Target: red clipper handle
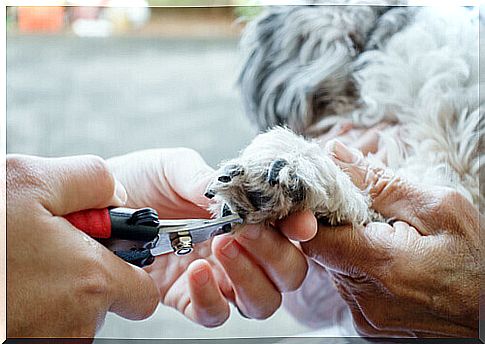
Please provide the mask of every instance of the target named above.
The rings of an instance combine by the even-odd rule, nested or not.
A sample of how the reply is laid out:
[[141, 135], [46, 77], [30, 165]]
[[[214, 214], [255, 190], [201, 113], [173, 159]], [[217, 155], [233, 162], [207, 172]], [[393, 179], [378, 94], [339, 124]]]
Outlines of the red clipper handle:
[[105, 209], [93, 209], [85, 210], [69, 214], [64, 216], [65, 220], [66, 219], [74, 226], [85, 233], [94, 238], [98, 238], [102, 239], [111, 237], [111, 221], [109, 211], [106, 207]]

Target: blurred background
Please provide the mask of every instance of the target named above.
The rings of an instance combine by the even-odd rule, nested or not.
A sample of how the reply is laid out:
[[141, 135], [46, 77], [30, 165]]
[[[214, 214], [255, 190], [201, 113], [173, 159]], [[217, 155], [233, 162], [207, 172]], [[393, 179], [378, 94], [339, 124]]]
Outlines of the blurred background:
[[[120, 2], [91, 0], [82, 2], [91, 6], [77, 7], [65, 2], [50, 7], [7, 7], [7, 152], [52, 156], [83, 154], [96, 154], [106, 158], [140, 149], [181, 146], [195, 148], [214, 168], [223, 159], [232, 158], [249, 143], [255, 132], [243, 113], [236, 82], [240, 65], [238, 42], [245, 20], [257, 14], [261, 7], [145, 7], [169, 5], [174, 2], [159, 0], [130, 2], [130, 7], [118, 7]], [[242, 318], [234, 308], [228, 322], [218, 329], [206, 329], [190, 322], [174, 310], [161, 306], [151, 318], [140, 322], [132, 322], [110, 314], [98, 336], [116, 338], [196, 338], [290, 336], [307, 331], [282, 309], [267, 321], [255, 321]], [[239, 5], [237, 1], [210, 2], [216, 5]], [[192, 6], [201, 2], [179, 0], [176, 4]]]
[[[48, 156], [91, 153], [107, 157], [143, 148], [186, 146], [199, 150], [213, 167], [222, 159], [233, 157], [250, 139], [254, 133], [243, 114], [236, 85], [239, 63], [237, 46], [240, 33], [244, 25], [240, 18], [252, 10], [229, 7], [196, 8], [145, 7], [145, 0], [140, 0], [140, 7], [77, 7], [73, 6], [19, 7], [7, 7], [7, 151]], [[112, 1], [91, 1], [102, 5]], [[155, 0], [155, 4], [165, 1]]]

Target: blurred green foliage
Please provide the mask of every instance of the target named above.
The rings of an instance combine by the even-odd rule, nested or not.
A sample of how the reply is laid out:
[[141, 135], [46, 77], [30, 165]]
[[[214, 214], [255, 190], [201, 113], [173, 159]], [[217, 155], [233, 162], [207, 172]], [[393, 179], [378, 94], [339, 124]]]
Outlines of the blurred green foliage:
[[247, 21], [251, 20], [259, 14], [260, 14], [263, 8], [262, 6], [242, 6], [240, 7], [235, 7], [234, 12], [236, 17], [241, 19]]
[[150, 6], [225, 6], [234, 5], [234, 0], [147, 0]]
[[15, 27], [16, 23], [16, 8], [14, 7], [7, 7], [6, 12], [6, 29], [7, 33], [12, 31]]
[[263, 7], [261, 6], [257, 6], [259, 0], [147, 0], [150, 7], [151, 6], [171, 6], [175, 7], [180, 6], [192, 7], [190, 6], [199, 7], [222, 6], [234, 6], [234, 16], [243, 20], [251, 20], [261, 12]]

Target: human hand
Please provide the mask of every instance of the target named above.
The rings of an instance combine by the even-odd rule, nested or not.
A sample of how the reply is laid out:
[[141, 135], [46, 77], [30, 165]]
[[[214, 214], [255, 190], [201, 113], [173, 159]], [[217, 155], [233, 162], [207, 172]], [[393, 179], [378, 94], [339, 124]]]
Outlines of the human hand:
[[358, 160], [357, 156], [340, 143], [334, 145], [335, 162], [350, 175], [354, 183], [363, 190], [367, 190], [372, 199], [372, 207], [386, 217], [397, 220], [392, 226], [384, 223], [372, 223], [366, 226], [349, 226], [331, 227], [320, 225], [318, 233], [313, 240], [302, 244], [303, 251], [329, 271], [340, 294], [350, 308], [357, 331], [367, 336], [449, 336], [476, 337], [478, 333], [479, 277], [482, 272], [480, 262], [479, 214], [476, 208], [461, 195], [452, 189], [411, 184], [395, 175], [391, 171], [370, 167], [365, 160]]
[[[146, 269], [157, 283], [162, 303], [175, 308], [194, 321], [208, 327], [218, 326], [226, 321], [229, 315], [229, 302], [233, 302], [245, 316], [260, 319], [266, 318], [273, 314], [280, 305], [282, 292], [298, 288], [305, 276], [307, 269], [306, 257], [287, 238], [303, 241], [311, 239], [316, 234], [316, 221], [311, 213], [297, 213], [271, 227], [259, 225], [243, 226], [233, 235], [220, 236], [211, 241], [196, 245], [193, 252], [189, 256], [180, 257], [170, 254], [157, 257], [154, 263]], [[209, 218], [210, 214], [207, 210], [209, 200], [202, 195], [213, 176], [213, 171], [194, 150], [178, 148], [180, 149], [159, 149], [137, 152], [108, 160], [110, 167], [116, 176], [126, 187], [128, 195], [127, 206], [135, 208], [149, 206], [157, 210], [161, 218], [189, 218], [194, 217]]]
[[[314, 328], [328, 328], [338, 326], [342, 328], [341, 335], [353, 335], [354, 331], [346, 332], [347, 318], [350, 318], [347, 307], [332, 284], [331, 279], [324, 267], [310, 260], [307, 276], [298, 290], [294, 292], [286, 294], [284, 298], [284, 306], [296, 319], [307, 326]], [[335, 139], [359, 151], [365, 156], [371, 154], [374, 161], [387, 163], [387, 143], [381, 139], [381, 132], [386, 131], [388, 137], [392, 131], [391, 137], [396, 138], [400, 137], [400, 129], [399, 125], [381, 122], [369, 128], [365, 128], [361, 126], [356, 126], [350, 121], [343, 119], [324, 134], [319, 134], [317, 141], [323, 149], [327, 143]]]
[[388, 152], [385, 143], [389, 144], [389, 142], [382, 142], [381, 137], [382, 132], [392, 133], [392, 137], [395, 139], [400, 137], [402, 129], [400, 125], [384, 122], [380, 122], [373, 126], [368, 128], [366, 128], [359, 126], [355, 127], [351, 121], [343, 120], [343, 121], [333, 126], [329, 131], [324, 134], [319, 136], [317, 140], [323, 148], [327, 143], [335, 139], [337, 139], [344, 144], [359, 151], [366, 157], [370, 152], [377, 161], [382, 161], [385, 165], [387, 162], [387, 156]]
[[145, 271], [125, 263], [97, 242], [75, 228], [61, 216], [80, 210], [123, 205], [126, 198], [126, 192], [121, 184], [117, 183], [101, 158], [89, 156], [50, 159], [16, 155], [11, 155], [6, 158], [7, 196], [7, 337], [92, 337], [103, 322], [108, 310], [130, 319], [142, 319], [152, 314], [158, 303], [158, 292], [153, 281]]

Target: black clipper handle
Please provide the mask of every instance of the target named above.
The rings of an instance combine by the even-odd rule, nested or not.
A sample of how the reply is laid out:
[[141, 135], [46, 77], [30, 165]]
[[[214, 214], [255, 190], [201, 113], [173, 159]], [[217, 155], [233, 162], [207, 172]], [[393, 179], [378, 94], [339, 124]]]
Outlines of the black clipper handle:
[[130, 250], [114, 251], [114, 253], [125, 261], [139, 267], [144, 267], [149, 265], [153, 263], [155, 257], [151, 253], [149, 249], [139, 249], [135, 248]]

